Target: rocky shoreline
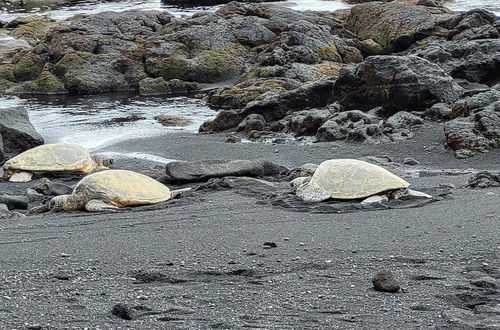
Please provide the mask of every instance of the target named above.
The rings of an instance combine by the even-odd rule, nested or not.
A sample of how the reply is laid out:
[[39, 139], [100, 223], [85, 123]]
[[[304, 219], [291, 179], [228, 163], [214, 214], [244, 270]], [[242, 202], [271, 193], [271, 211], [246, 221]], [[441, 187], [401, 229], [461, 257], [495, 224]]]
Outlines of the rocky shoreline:
[[143, 11], [82, 15], [63, 21], [55, 21], [41, 17], [20, 18], [3, 24], [3, 45], [0, 51], [0, 91], [5, 94], [87, 94], [107, 92], [135, 91], [143, 95], [175, 95], [196, 93], [201, 84], [224, 84], [228, 86], [211, 90], [206, 96], [206, 103], [220, 111], [215, 119], [200, 126], [200, 132], [208, 133], [237, 130], [254, 139], [275, 134], [312, 135], [319, 141], [343, 140], [381, 142], [412, 137], [411, 128], [427, 120], [445, 121], [444, 133], [448, 146], [454, 149], [458, 157], [467, 157], [499, 147], [500, 135], [499, 99], [499, 40], [500, 19], [483, 9], [456, 14], [433, 2], [417, 5], [400, 2], [368, 2], [337, 12], [300, 12], [276, 5], [237, 3], [226, 4], [214, 13], [202, 12], [189, 17], [177, 18], [165, 12]]
[[[146, 174], [174, 188], [192, 187], [194, 191], [160, 204], [101, 214], [48, 212], [47, 203], [53, 196], [70, 193], [81, 175], [37, 175], [35, 183], [12, 183], [0, 178], [0, 257], [3, 295], [0, 299], [1, 322], [10, 329], [123, 328], [299, 328], [498, 329], [500, 322], [499, 222], [500, 150], [500, 18], [482, 9], [461, 13], [448, 11], [439, 0], [360, 2], [350, 9], [333, 12], [301, 12], [273, 4], [232, 2], [215, 11], [178, 18], [166, 12], [147, 11], [107, 12], [77, 16], [61, 21], [32, 16], [0, 23], [0, 95], [45, 94], [92, 94], [129, 91], [145, 95], [196, 95], [219, 113], [202, 125], [198, 135], [173, 134], [117, 143], [103, 150], [122, 153], [113, 166]], [[405, 198], [364, 206], [357, 201], [306, 203], [290, 193], [289, 180], [314, 172], [314, 166], [329, 158], [358, 158], [387, 168], [434, 198], [428, 200]], [[0, 108], [0, 162], [44, 142], [31, 123], [25, 108]], [[380, 268], [393, 284], [390, 294], [372, 290], [371, 277]], [[137, 151], [184, 162], [161, 163], [126, 156]], [[375, 277], [376, 289], [385, 286]]]

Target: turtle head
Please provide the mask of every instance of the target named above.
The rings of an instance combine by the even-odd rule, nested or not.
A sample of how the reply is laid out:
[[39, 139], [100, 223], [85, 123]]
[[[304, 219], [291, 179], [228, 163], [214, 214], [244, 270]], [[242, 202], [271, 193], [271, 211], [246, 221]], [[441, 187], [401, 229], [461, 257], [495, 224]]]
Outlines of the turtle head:
[[93, 157], [92, 158], [99, 168], [100, 167], [106, 167], [110, 168], [113, 164], [114, 160], [109, 156], [104, 154], [95, 154], [91, 156]]
[[60, 195], [52, 198], [49, 202], [48, 206], [51, 211], [56, 211], [54, 212], [63, 211], [66, 209], [66, 203], [70, 195]]
[[298, 177], [290, 182], [290, 185], [293, 192], [296, 192], [299, 186], [300, 186], [307, 183], [311, 180], [311, 177]]

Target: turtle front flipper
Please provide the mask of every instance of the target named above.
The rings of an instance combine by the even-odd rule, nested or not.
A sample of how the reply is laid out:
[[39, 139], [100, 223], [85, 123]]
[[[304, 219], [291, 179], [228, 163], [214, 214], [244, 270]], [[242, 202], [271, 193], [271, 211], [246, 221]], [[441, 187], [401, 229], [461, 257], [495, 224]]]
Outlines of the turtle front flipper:
[[90, 212], [101, 212], [105, 211], [118, 209], [119, 207], [109, 204], [101, 200], [95, 199], [88, 201], [85, 205], [85, 209]]
[[34, 173], [23, 171], [19, 172], [15, 172], [10, 176], [9, 181], [12, 182], [27, 182], [31, 181], [33, 174]]

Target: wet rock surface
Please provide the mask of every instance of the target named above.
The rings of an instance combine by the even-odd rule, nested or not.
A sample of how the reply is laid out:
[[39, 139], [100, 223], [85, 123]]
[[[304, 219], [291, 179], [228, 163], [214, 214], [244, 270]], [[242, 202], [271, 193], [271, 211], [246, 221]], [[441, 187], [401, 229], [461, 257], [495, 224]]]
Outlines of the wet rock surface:
[[14, 108], [6, 108], [0, 109], [0, 139], [3, 143], [0, 143], [0, 156], [6, 152], [13, 153], [19, 153], [42, 144], [44, 143], [42, 136], [36, 131], [29, 119], [27, 110], [21, 107]]

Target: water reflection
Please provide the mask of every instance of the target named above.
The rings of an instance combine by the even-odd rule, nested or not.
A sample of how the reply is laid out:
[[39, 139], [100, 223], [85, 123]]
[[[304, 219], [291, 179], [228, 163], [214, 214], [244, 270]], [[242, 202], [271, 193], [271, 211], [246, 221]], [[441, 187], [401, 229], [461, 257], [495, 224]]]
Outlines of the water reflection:
[[[121, 141], [130, 139], [154, 136], [176, 131], [197, 132], [199, 126], [206, 120], [213, 117], [216, 113], [205, 106], [200, 99], [184, 97], [175, 97], [171, 98], [161, 97], [142, 97], [137, 95], [121, 94], [107, 94], [94, 96], [48, 96], [19, 98], [15, 97], [0, 97], [0, 108], [6, 108], [21, 105], [26, 107], [29, 113], [31, 121], [37, 130], [45, 139], [47, 143], [59, 142], [76, 143], [89, 148], [98, 148]], [[166, 114], [184, 117], [190, 120], [189, 125], [184, 127], [167, 127], [162, 125], [153, 118], [156, 116]]]

